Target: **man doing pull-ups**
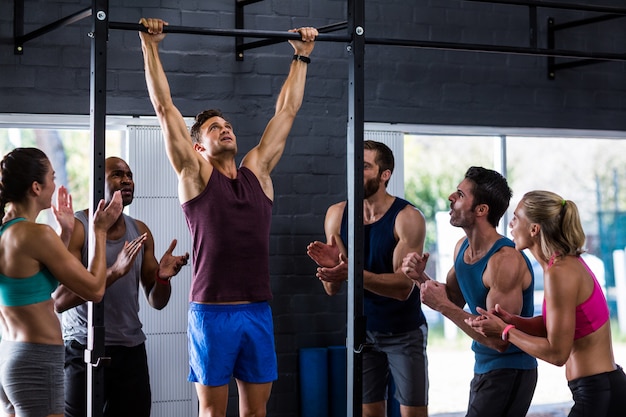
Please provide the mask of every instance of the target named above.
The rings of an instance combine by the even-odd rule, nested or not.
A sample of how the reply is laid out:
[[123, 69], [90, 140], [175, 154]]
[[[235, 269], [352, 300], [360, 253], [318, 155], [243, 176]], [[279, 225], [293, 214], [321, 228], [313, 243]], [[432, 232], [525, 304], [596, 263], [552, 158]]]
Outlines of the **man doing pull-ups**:
[[315, 28], [307, 27], [290, 30], [301, 34], [301, 40], [289, 40], [295, 51], [288, 76], [279, 94], [274, 115], [267, 125], [258, 144], [245, 155], [238, 168], [235, 162], [237, 144], [233, 126], [218, 110], [207, 110], [199, 114], [189, 133], [180, 111], [174, 106], [167, 79], [160, 60], [158, 46], [165, 36], [163, 29], [167, 24], [162, 19], [143, 19], [139, 22], [147, 28], [147, 32], [140, 32], [149, 95], [163, 131], [167, 155], [178, 177], [179, 198], [193, 241], [193, 274], [191, 287], [188, 329], [190, 370], [189, 381], [194, 382], [199, 399], [199, 416], [224, 416], [227, 408], [229, 380], [233, 375], [238, 385], [240, 416], [266, 416], [266, 407], [273, 381], [277, 379], [277, 365], [274, 343], [272, 315], [268, 302], [271, 298], [269, 270], [269, 232], [274, 192], [271, 174], [283, 153], [288, 135], [303, 99], [307, 68], [318, 32]]

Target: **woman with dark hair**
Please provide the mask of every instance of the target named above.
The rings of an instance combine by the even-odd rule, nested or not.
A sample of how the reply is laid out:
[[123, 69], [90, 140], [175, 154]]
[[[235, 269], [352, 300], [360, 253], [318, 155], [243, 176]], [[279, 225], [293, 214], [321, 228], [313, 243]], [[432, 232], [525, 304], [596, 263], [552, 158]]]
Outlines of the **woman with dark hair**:
[[544, 290], [543, 315], [532, 318], [524, 318], [508, 313], [497, 304], [494, 311], [479, 310], [482, 316], [466, 321], [476, 330], [486, 336], [500, 338], [513, 344], [531, 355], [557, 366], [565, 365], [568, 384], [573, 395], [574, 405], [569, 414], [570, 417], [614, 417], [623, 416], [626, 409], [626, 377], [621, 367], [615, 364], [612, 347], [609, 309], [598, 281], [581, 256], [584, 251], [585, 237], [576, 204], [550, 191], [531, 191], [523, 196], [509, 225], [517, 250], [529, 249], [544, 270]]
[[[22, 416], [63, 416], [64, 408], [63, 377], [64, 349], [60, 324], [55, 312], [51, 294], [60, 282], [86, 300], [99, 302], [104, 295], [106, 275], [106, 232], [122, 211], [121, 194], [117, 194], [105, 209], [104, 200], [99, 203], [93, 221], [94, 250], [88, 271], [66, 248], [73, 226], [73, 213], [71, 198], [64, 187], [59, 188], [57, 208], [50, 204], [55, 190], [54, 171], [49, 160], [41, 150], [34, 148], [17, 148], [7, 154], [0, 162], [0, 206], [3, 216], [0, 228], [0, 323], [2, 334], [0, 345], [0, 405], [4, 414]], [[60, 238], [50, 226], [37, 223], [36, 219], [41, 211], [51, 207], [62, 230]]]

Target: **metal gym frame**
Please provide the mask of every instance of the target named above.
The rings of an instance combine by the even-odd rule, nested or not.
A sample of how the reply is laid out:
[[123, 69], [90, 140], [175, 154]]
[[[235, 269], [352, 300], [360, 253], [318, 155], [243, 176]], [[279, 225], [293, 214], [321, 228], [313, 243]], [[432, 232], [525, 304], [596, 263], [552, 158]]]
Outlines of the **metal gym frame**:
[[[547, 57], [548, 79], [554, 79], [557, 70], [610, 61], [626, 61], [626, 54], [599, 53], [555, 49], [556, 32], [570, 28], [625, 17], [626, 9], [592, 5], [557, 3], [535, 0], [465, 0], [529, 7], [529, 47], [517, 47], [365, 37], [365, 0], [347, 0], [347, 21], [320, 28], [319, 41], [345, 42], [350, 56], [348, 80], [349, 92], [347, 135], [347, 176], [349, 225], [348, 230], [348, 254], [349, 260], [347, 338], [347, 411], [349, 416], [360, 417], [362, 393], [362, 352], [365, 347], [365, 317], [363, 313], [363, 278], [364, 256], [363, 247], [354, 243], [363, 241], [363, 147], [364, 125], [364, 52], [366, 44], [446, 50], [542, 56]], [[104, 197], [104, 163], [105, 149], [107, 42], [110, 29], [129, 30], [144, 30], [143, 25], [109, 21], [109, 0], [92, 0], [92, 6], [24, 35], [24, 0], [14, 0], [14, 54], [24, 54], [24, 43], [56, 29], [88, 17], [92, 18], [91, 45], [90, 99], [90, 126], [92, 134], [91, 151], [93, 155], [90, 188], [92, 198], [90, 209], [94, 210], [100, 199]], [[171, 33], [235, 37], [235, 59], [240, 61], [244, 59], [244, 51], [290, 39], [299, 39], [299, 34], [274, 31], [248, 30], [244, 28], [244, 7], [263, 0], [235, 0], [235, 30], [167, 26], [164, 32]], [[88, 417], [102, 417], [103, 395], [103, 367], [109, 359], [104, 355], [104, 313], [102, 304], [89, 302], [89, 337], [85, 360], [88, 365]], [[603, 13], [596, 17], [557, 25], [551, 16], [548, 20], [548, 49], [537, 48], [537, 8], [561, 9]], [[346, 35], [335, 35], [327, 33], [345, 28]], [[244, 38], [263, 38], [259, 41], [244, 43]], [[575, 60], [556, 64], [557, 57]]]

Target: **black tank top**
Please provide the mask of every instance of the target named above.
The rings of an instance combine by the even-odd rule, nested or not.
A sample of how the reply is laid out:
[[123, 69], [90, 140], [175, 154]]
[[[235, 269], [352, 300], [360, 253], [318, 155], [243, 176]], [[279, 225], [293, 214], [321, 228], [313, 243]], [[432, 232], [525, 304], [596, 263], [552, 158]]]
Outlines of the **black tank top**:
[[[419, 290], [414, 289], [409, 298], [404, 301], [378, 295], [364, 289], [364, 312], [367, 320], [366, 329], [373, 331], [399, 333], [418, 329], [426, 321], [421, 308]], [[411, 203], [403, 199], [396, 197], [388, 211], [375, 223], [364, 226], [364, 244], [365, 270], [375, 273], [388, 273], [393, 272], [393, 252], [397, 244], [394, 232], [395, 221], [398, 213]], [[346, 203], [341, 226], [341, 237], [344, 242], [348, 242], [347, 237], [348, 224], [347, 213], [348, 206]]]

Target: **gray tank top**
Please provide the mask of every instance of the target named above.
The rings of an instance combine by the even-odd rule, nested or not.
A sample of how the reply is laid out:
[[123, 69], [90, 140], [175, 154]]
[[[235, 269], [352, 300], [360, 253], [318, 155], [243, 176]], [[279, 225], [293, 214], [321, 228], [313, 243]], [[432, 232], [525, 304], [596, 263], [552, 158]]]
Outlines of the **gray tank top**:
[[[142, 324], [138, 318], [139, 306], [138, 296], [141, 267], [143, 260], [143, 248], [142, 248], [129, 272], [107, 288], [103, 299], [104, 307], [105, 345], [110, 346], [123, 346], [130, 347], [139, 345], [145, 341], [146, 337], [142, 330]], [[82, 344], [87, 345], [88, 305], [85, 303], [62, 313], [63, 340], [74, 340]], [[114, 264], [126, 241], [130, 241], [140, 235], [136, 221], [123, 213], [126, 226], [126, 234], [119, 240], [107, 240], [106, 249], [107, 266]], [[86, 234], [89, 230], [89, 224], [88, 217], [84, 211], [75, 212], [75, 216], [84, 226]], [[82, 250], [82, 264], [88, 266], [88, 238], [86, 238]]]

